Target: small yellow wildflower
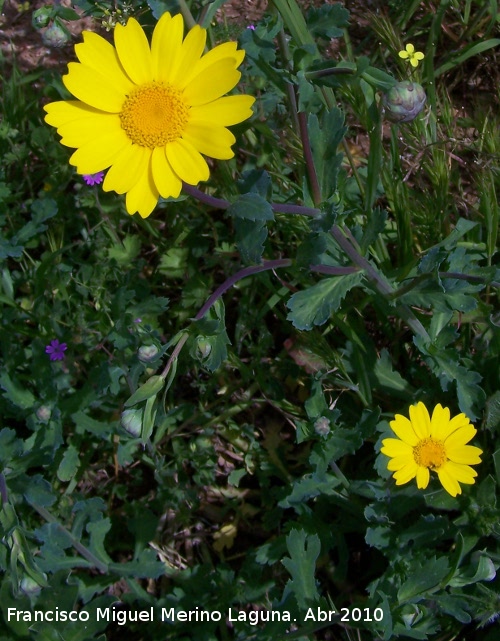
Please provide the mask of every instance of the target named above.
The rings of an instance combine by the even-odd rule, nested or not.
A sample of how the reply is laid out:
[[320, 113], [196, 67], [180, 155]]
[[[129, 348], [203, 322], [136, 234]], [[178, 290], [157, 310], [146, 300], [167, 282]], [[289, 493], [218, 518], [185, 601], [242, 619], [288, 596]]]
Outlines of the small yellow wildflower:
[[437, 472], [440, 481], [445, 490], [454, 497], [462, 491], [459, 483], [473, 484], [478, 473], [470, 466], [481, 462], [480, 455], [484, 452], [478, 447], [466, 445], [476, 434], [476, 430], [467, 417], [462, 413], [450, 419], [450, 410], [438, 404], [434, 409], [431, 418], [425, 404], [421, 402], [409, 408], [409, 419], [402, 415], [396, 415], [389, 425], [398, 438], [383, 439], [381, 452], [391, 458], [386, 467], [392, 472], [398, 486], [404, 484], [416, 477], [418, 489], [425, 489], [430, 481], [430, 470]]
[[423, 60], [425, 56], [422, 52], [416, 51], [413, 44], [409, 43], [406, 46], [405, 50], [400, 51], [398, 55], [401, 58], [409, 61], [412, 66], [416, 68], [421, 60]]

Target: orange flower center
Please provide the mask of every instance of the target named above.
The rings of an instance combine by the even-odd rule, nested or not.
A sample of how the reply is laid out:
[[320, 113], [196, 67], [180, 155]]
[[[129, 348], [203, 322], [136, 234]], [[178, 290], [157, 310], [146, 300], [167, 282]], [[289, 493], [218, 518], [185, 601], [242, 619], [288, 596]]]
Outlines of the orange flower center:
[[418, 466], [429, 468], [435, 470], [441, 467], [447, 460], [445, 447], [443, 442], [432, 438], [425, 438], [418, 443], [413, 449], [414, 460]]
[[185, 102], [181, 91], [172, 86], [153, 82], [138, 87], [128, 96], [124, 103], [120, 114], [121, 126], [133, 143], [152, 149], [165, 146], [168, 142], [172, 142], [181, 137], [189, 118], [189, 107]]

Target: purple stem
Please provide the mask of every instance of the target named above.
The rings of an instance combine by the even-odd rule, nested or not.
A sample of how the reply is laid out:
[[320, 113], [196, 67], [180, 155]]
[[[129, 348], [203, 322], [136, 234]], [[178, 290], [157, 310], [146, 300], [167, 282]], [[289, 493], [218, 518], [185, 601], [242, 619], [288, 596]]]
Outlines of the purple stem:
[[[216, 198], [197, 189], [196, 187], [183, 183], [183, 191], [199, 201], [217, 209], [227, 209], [233, 204], [224, 199]], [[282, 203], [270, 203], [273, 211], [277, 213], [294, 214], [314, 217], [320, 214], [320, 210], [318, 209], [298, 205]]]
[[263, 271], [290, 266], [293, 262], [289, 259], [278, 259], [276, 260], [264, 261], [262, 265], [250, 266], [242, 269], [231, 276], [215, 290], [202, 307], [194, 318], [196, 320], [200, 320], [215, 302], [219, 298], [231, 287], [238, 281], [249, 276]]

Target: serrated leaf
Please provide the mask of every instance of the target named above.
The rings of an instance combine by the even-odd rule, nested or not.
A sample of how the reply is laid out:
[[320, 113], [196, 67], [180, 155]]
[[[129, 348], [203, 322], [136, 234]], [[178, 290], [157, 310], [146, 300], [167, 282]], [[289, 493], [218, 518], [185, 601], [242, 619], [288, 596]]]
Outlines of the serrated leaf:
[[401, 586], [398, 591], [398, 600], [399, 604], [405, 603], [419, 597], [423, 598], [430, 592], [438, 588], [441, 581], [445, 578], [449, 571], [449, 567], [448, 560], [444, 557], [430, 560], [422, 566], [414, 569], [409, 578]]
[[57, 471], [57, 476], [61, 482], [69, 482], [75, 475], [80, 465], [78, 450], [73, 445], [69, 445], [64, 454]]
[[141, 249], [141, 242], [139, 236], [135, 235], [128, 235], [123, 238], [122, 243], [117, 243], [108, 249], [108, 255], [110, 259], [115, 259], [118, 265], [122, 266], [131, 264], [139, 254]]
[[308, 13], [308, 27], [313, 35], [329, 39], [342, 37], [344, 32], [342, 29], [348, 25], [349, 17], [349, 11], [340, 4], [337, 3], [332, 5], [324, 5], [319, 8], [311, 8]]
[[124, 577], [147, 578], [156, 579], [165, 573], [165, 565], [157, 559], [157, 555], [153, 550], [145, 549], [140, 552], [139, 557], [130, 562], [122, 563], [111, 563], [109, 566], [111, 570]]
[[242, 219], [254, 221], [265, 221], [274, 220], [274, 213], [270, 204], [270, 203], [257, 193], [247, 193], [240, 196], [228, 209], [228, 213], [235, 219], [241, 218]]
[[315, 564], [320, 552], [321, 546], [319, 538], [316, 534], [308, 536], [304, 530], [299, 530], [293, 529], [286, 539], [287, 546], [290, 557], [286, 557], [282, 559], [282, 563], [291, 575], [293, 579], [288, 582], [286, 588], [288, 592], [292, 591], [296, 598], [300, 608], [305, 609], [312, 603], [318, 599], [319, 595], [316, 587], [315, 574]]
[[315, 114], [311, 114], [308, 119], [308, 131], [314, 160], [314, 164], [320, 187], [322, 201], [327, 201], [335, 192], [337, 185], [337, 177], [342, 161], [342, 154], [337, 152], [338, 147], [345, 135], [346, 131], [344, 124], [344, 113], [334, 106], [323, 118], [321, 124]]
[[307, 289], [293, 294], [286, 305], [290, 310], [287, 317], [298, 330], [309, 330], [315, 325], [322, 325], [329, 319], [332, 313], [338, 310], [345, 295], [353, 288], [362, 283], [363, 275], [360, 271], [352, 274], [327, 278]]
[[264, 244], [268, 235], [268, 231], [265, 222], [261, 221], [256, 221], [236, 219], [234, 223], [236, 244], [242, 258], [242, 262], [246, 264], [260, 264], [264, 250]]
[[71, 415], [71, 417], [77, 427], [77, 431], [80, 433], [87, 431], [102, 438], [106, 438], [113, 430], [113, 424], [98, 421], [89, 416], [82, 411], [79, 411]]

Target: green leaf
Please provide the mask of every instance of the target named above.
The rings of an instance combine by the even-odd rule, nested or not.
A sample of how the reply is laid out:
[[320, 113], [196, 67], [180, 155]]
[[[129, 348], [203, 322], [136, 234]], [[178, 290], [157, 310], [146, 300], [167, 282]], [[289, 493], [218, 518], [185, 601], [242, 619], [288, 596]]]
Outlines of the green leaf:
[[292, 490], [290, 494], [284, 499], [280, 501], [278, 505], [283, 508], [298, 507], [302, 506], [308, 501], [321, 495], [329, 496], [338, 495], [336, 488], [340, 485], [341, 481], [337, 478], [329, 474], [326, 474], [320, 477], [316, 474], [309, 474], [303, 476], [293, 483]]
[[362, 272], [327, 278], [307, 289], [293, 294], [286, 305], [290, 310], [287, 317], [298, 330], [309, 330], [315, 325], [322, 325], [329, 319], [332, 313], [338, 310], [345, 295], [353, 288], [361, 284], [363, 277]]
[[155, 552], [149, 549], [144, 549], [134, 561], [123, 563], [111, 563], [109, 566], [111, 570], [124, 577], [147, 578], [156, 579], [165, 573], [165, 564], [159, 561]]
[[307, 15], [307, 22], [309, 30], [314, 36], [329, 39], [342, 37], [344, 33], [344, 27], [347, 27], [349, 20], [349, 11], [340, 4], [338, 3], [331, 5], [324, 5], [319, 8], [311, 8]]
[[141, 250], [141, 241], [139, 235], [126, 235], [123, 239], [121, 243], [117, 243], [108, 249], [108, 258], [116, 260], [117, 264], [121, 266], [130, 265], [138, 256]]
[[248, 264], [260, 264], [264, 250], [264, 244], [268, 235], [268, 230], [264, 221], [256, 221], [237, 219], [234, 221], [235, 233], [235, 241], [243, 263]]
[[274, 220], [274, 213], [270, 204], [261, 196], [257, 192], [242, 194], [227, 210], [230, 215], [236, 219], [242, 219], [254, 221], [265, 221]]
[[310, 115], [308, 121], [308, 129], [314, 162], [314, 164], [320, 187], [322, 200], [326, 201], [333, 196], [337, 187], [337, 177], [341, 166], [343, 155], [337, 152], [338, 147], [344, 137], [347, 130], [344, 124], [344, 113], [339, 109], [335, 107], [324, 115], [320, 124], [318, 117], [314, 114]]
[[449, 571], [449, 566], [448, 561], [444, 556], [437, 559], [433, 558], [422, 566], [415, 567], [410, 574], [410, 578], [405, 581], [398, 590], [398, 600], [399, 604], [405, 603], [416, 599], [417, 602], [433, 591], [439, 588], [441, 581], [445, 578]]
[[71, 415], [71, 417], [77, 428], [77, 432], [81, 434], [85, 431], [87, 431], [102, 438], [106, 438], [113, 430], [113, 423], [106, 423], [93, 419], [82, 411], [79, 411]]
[[140, 387], [134, 393], [125, 403], [125, 407], [129, 407], [155, 396], [162, 390], [165, 384], [165, 378], [159, 375], [152, 376]]
[[18, 383], [14, 381], [9, 377], [8, 373], [4, 371], [0, 376], [0, 387], [6, 392], [2, 395], [13, 403], [17, 407], [23, 410], [29, 409], [33, 407], [35, 403], [35, 398], [33, 394]]
[[490, 39], [485, 41], [465, 46], [459, 53], [453, 56], [451, 60], [442, 65], [435, 70], [434, 77], [437, 77], [461, 64], [470, 58], [500, 45], [500, 39]]
[[190, 352], [193, 357], [198, 359], [209, 371], [215, 371], [227, 357], [227, 345], [231, 344], [225, 328], [225, 309], [222, 299], [218, 299], [214, 305], [209, 309], [201, 321], [201, 323], [210, 322], [210, 334], [200, 334], [192, 346]]
[[69, 445], [64, 454], [57, 471], [57, 476], [61, 482], [69, 482], [75, 475], [80, 465], [78, 450], [73, 445]]
[[24, 493], [25, 498], [30, 504], [42, 507], [49, 507], [55, 503], [57, 499], [54, 494], [51, 485], [40, 475], [38, 474], [29, 479], [28, 487], [26, 489]]
[[287, 548], [291, 558], [285, 557], [282, 561], [282, 563], [291, 575], [292, 579], [288, 581], [285, 591], [286, 593], [293, 592], [300, 608], [304, 609], [319, 598], [315, 578], [315, 564], [320, 552], [321, 547], [319, 537], [315, 534], [309, 537], [304, 530], [299, 530], [293, 529], [286, 538]]
[[470, 565], [455, 574], [449, 582], [449, 585], [453, 587], [461, 587], [481, 581], [492, 581], [496, 575], [495, 565], [491, 559], [484, 554], [479, 554], [477, 553], [472, 555], [472, 559]]

